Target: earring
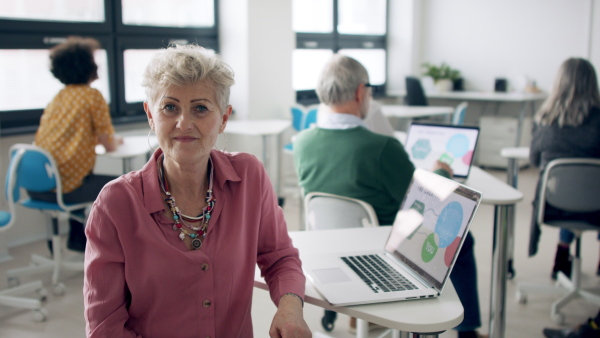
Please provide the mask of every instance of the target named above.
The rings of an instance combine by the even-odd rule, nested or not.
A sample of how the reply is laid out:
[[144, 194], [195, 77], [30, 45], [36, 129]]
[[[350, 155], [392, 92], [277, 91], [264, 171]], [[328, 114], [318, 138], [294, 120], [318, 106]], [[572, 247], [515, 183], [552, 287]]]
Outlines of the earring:
[[151, 128], [148, 133], [147, 139], [147, 143], [148, 143], [150, 149], [154, 151], [157, 149], [159, 148], [157, 147], [158, 148], [153, 148], [150, 141], [150, 135], [153, 130], [154, 132], [153, 128]]

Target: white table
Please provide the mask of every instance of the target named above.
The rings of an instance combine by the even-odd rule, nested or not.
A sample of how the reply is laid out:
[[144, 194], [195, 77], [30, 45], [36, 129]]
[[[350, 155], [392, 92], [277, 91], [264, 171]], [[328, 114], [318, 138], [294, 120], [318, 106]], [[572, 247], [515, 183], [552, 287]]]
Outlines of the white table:
[[434, 93], [427, 93], [427, 98], [438, 99], [458, 100], [473, 101], [492, 102], [496, 104], [496, 114], [501, 103], [508, 102], [521, 103], [521, 106], [518, 119], [518, 125], [517, 136], [515, 142], [516, 147], [520, 145], [522, 132], [523, 122], [524, 121], [528, 104], [530, 105], [532, 116], [535, 112], [535, 102], [546, 99], [547, 95], [546, 93], [500, 92], [488, 92], [466, 91], [450, 91], [452, 92]]
[[447, 106], [417, 106], [395, 105], [383, 105], [381, 108], [383, 114], [387, 117], [391, 117], [401, 119], [409, 120], [414, 118], [418, 118], [436, 116], [446, 116], [446, 122], [450, 123], [452, 114], [455, 112], [455, 108]]
[[264, 167], [269, 169], [268, 160], [268, 138], [274, 136], [276, 137], [276, 142], [277, 170], [276, 175], [277, 179], [275, 180], [276, 186], [275, 190], [280, 198], [280, 204], [282, 204], [281, 194], [282, 180], [282, 163], [280, 153], [282, 146], [281, 135], [285, 130], [291, 126], [291, 121], [287, 120], [279, 120], [276, 119], [272, 120], [229, 120], [224, 131], [225, 133], [254, 136], [262, 136], [262, 159]]
[[[441, 296], [437, 298], [341, 307], [331, 306], [318, 292], [307, 278], [305, 302], [311, 304], [361, 319], [404, 332], [422, 333], [423, 335], [436, 337], [440, 333], [456, 326], [462, 322], [464, 309], [451, 282], [447, 284]], [[347, 252], [361, 250], [382, 249], [392, 227], [377, 227], [375, 228], [357, 228], [311, 231], [299, 231], [289, 232], [294, 244], [299, 249], [301, 258], [306, 255], [336, 252]], [[256, 269], [254, 286], [261, 289], [268, 290], [266, 283], [260, 276], [260, 270]], [[368, 337], [367, 333], [362, 337]]]
[[509, 230], [510, 225], [514, 218], [514, 212], [515, 204], [523, 199], [523, 194], [511, 186], [484, 171], [478, 167], [474, 166], [471, 170], [465, 185], [473, 188], [482, 192], [482, 203], [487, 204], [494, 205], [495, 209], [494, 216], [494, 231], [492, 261], [492, 270], [490, 308], [490, 338], [503, 338], [505, 330], [506, 287], [508, 263], [508, 252]]
[[137, 135], [135, 136], [123, 136], [123, 144], [119, 145], [115, 151], [107, 152], [105, 148], [100, 144], [96, 146], [95, 150], [97, 155], [101, 156], [105, 156], [116, 159], [120, 159], [122, 162], [123, 174], [127, 173], [133, 170], [132, 162], [135, 157], [153, 152], [158, 145], [158, 142], [156, 136]]

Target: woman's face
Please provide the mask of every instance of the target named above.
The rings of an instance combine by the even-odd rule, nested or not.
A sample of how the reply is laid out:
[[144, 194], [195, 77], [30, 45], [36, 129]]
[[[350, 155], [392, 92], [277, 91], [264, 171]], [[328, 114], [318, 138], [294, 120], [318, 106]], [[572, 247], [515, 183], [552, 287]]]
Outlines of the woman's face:
[[166, 161], [172, 160], [182, 165], [187, 164], [195, 164], [207, 161], [211, 150], [215, 145], [219, 133], [223, 132], [232, 110], [228, 105], [222, 113], [217, 103], [215, 91], [207, 81], [202, 81], [194, 84], [179, 86], [171, 86], [161, 93], [152, 107], [147, 103], [143, 104], [151, 127], [155, 130], [160, 147], [164, 152]]

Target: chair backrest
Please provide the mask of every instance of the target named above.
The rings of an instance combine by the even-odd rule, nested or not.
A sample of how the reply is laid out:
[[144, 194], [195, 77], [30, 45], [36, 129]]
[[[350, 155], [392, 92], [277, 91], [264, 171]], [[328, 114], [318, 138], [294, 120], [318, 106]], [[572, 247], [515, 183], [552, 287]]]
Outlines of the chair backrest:
[[408, 106], [427, 106], [428, 102], [419, 78], [410, 76], [405, 77], [406, 90], [406, 94], [405, 101]]
[[468, 108], [468, 104], [465, 100], [464, 102], [462, 102], [457, 106], [455, 111], [453, 115], [452, 122], [453, 125], [462, 125], [464, 124], [464, 120], [467, 108]]
[[370, 204], [360, 200], [332, 194], [317, 192], [312, 192], [305, 196], [304, 203], [306, 226], [306, 230], [317, 230], [362, 227], [370, 227], [379, 226], [378, 220], [374, 210]]
[[62, 186], [59, 173], [58, 168], [51, 154], [41, 148], [31, 144], [15, 144], [10, 149], [9, 153], [11, 158], [9, 166], [9, 170], [6, 180], [7, 198], [13, 202], [20, 200], [20, 189], [25, 189], [30, 191], [41, 192], [55, 191], [57, 196], [57, 203], [62, 208], [66, 208], [62, 200]]
[[546, 203], [556, 208], [570, 212], [600, 212], [600, 169], [600, 159], [584, 158], [565, 158], [550, 161], [543, 172], [539, 197], [538, 220], [539, 224], [543, 224], [545, 208]]
[[292, 124], [293, 128], [297, 131], [301, 131], [303, 128], [303, 126], [305, 111], [304, 107], [300, 105], [294, 105], [290, 107], [290, 111], [292, 116]]
[[307, 129], [317, 122], [317, 117], [318, 113], [319, 105], [311, 105], [307, 107], [307, 108], [303, 124], [303, 129]]

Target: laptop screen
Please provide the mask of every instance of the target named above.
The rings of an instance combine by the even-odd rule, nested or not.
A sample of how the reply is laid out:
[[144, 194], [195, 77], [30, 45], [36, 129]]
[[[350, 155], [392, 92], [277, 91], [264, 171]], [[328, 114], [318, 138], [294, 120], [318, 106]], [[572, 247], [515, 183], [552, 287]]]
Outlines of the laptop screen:
[[411, 160], [416, 167], [431, 171], [435, 162], [439, 160], [448, 164], [452, 169], [455, 178], [467, 178], [472, 163], [479, 132], [479, 127], [467, 126], [441, 125], [421, 123], [412, 123], [407, 134], [407, 139], [405, 143], [405, 148]]
[[385, 249], [416, 272], [430, 284], [441, 291], [455, 262], [458, 251], [461, 247], [481, 198], [480, 193], [456, 182], [445, 178], [428, 171], [417, 169], [405, 198], [396, 219]]

